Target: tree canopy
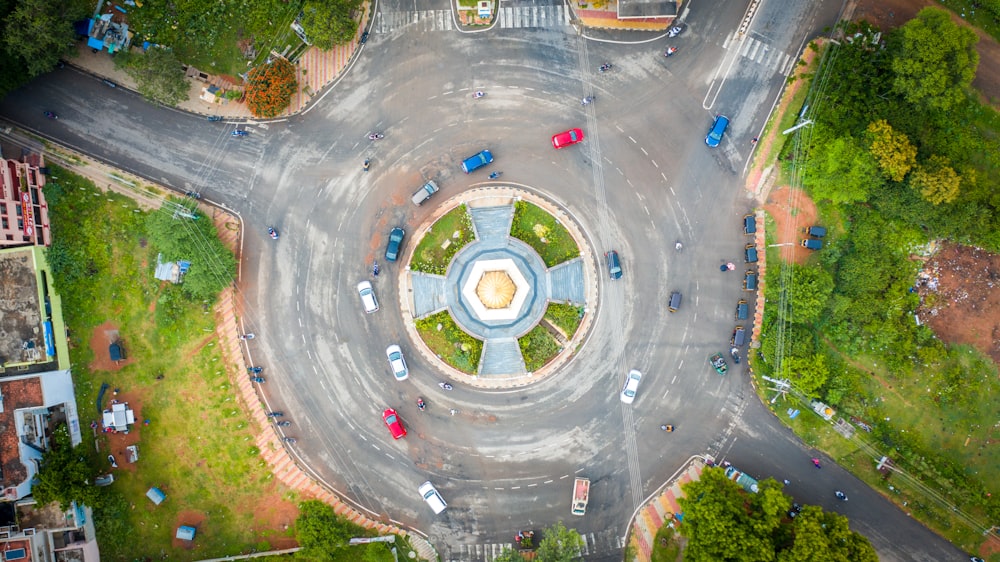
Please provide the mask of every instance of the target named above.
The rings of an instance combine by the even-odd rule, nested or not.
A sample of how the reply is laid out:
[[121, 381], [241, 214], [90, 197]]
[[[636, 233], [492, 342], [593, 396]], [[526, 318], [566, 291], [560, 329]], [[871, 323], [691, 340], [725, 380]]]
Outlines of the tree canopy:
[[279, 57], [266, 64], [253, 68], [248, 75], [248, 86], [246, 92], [246, 102], [251, 113], [256, 117], [269, 118], [276, 117], [290, 105], [291, 98], [297, 90], [297, 83], [294, 66], [287, 60]]
[[153, 247], [163, 254], [164, 261], [186, 260], [192, 262], [190, 270], [186, 273], [180, 286], [184, 293], [196, 300], [214, 302], [218, 293], [235, 278], [236, 266], [235, 256], [220, 241], [211, 222], [195, 212], [196, 220], [174, 212], [167, 206], [149, 214], [146, 220], [146, 229]]
[[973, 30], [953, 22], [949, 13], [941, 9], [928, 7], [921, 10], [916, 17], [901, 27], [890, 42], [890, 50], [892, 54], [893, 89], [910, 103], [945, 112], [963, 101], [975, 75], [979, 60], [978, 54], [973, 48], [979, 39]]
[[100, 505], [101, 489], [93, 485], [91, 481], [95, 475], [91, 467], [89, 458], [90, 450], [85, 444], [81, 443], [73, 447], [66, 424], [61, 424], [52, 432], [49, 448], [43, 455], [40, 469], [32, 486], [32, 495], [41, 506], [53, 502], [58, 502], [62, 510], [68, 509], [72, 502], [93, 507]]
[[136, 80], [139, 93], [147, 99], [166, 105], [175, 105], [188, 99], [190, 87], [188, 82], [185, 78], [181, 63], [171, 49], [151, 47], [144, 53], [124, 51], [115, 56], [115, 64]]
[[871, 123], [867, 129], [871, 153], [877, 161], [884, 174], [893, 181], [900, 183], [916, 163], [917, 148], [910, 143], [906, 135], [894, 129], [882, 118]]
[[808, 506], [795, 520], [786, 516], [792, 500], [782, 492], [780, 484], [771, 479], [760, 482], [758, 494], [748, 494], [742, 487], [727, 478], [721, 468], [706, 468], [699, 479], [683, 485], [685, 497], [678, 499], [685, 516], [679, 532], [688, 539], [684, 554], [686, 561], [789, 561], [823, 559], [851, 562], [873, 562], [877, 560], [875, 552], [866, 538], [849, 530], [846, 518], [836, 514], [823, 512], [820, 508]]
[[299, 514], [295, 526], [296, 539], [301, 547], [303, 556], [310, 560], [321, 562], [337, 560], [336, 552], [349, 546], [349, 541], [353, 534], [350, 522], [336, 515], [332, 507], [317, 500], [303, 501], [299, 506]]
[[54, 69], [60, 57], [75, 53], [75, 34], [72, 23], [77, 19], [86, 16], [93, 4], [85, 0], [7, 0], [0, 4], [0, 27], [3, 39], [0, 51], [0, 97], [33, 78]]
[[362, 4], [362, 0], [305, 0], [302, 7], [302, 13], [301, 24], [306, 31], [307, 37], [312, 44], [322, 50], [328, 50], [336, 45], [349, 43], [354, 37], [357, 31], [358, 23], [352, 16], [353, 12]]

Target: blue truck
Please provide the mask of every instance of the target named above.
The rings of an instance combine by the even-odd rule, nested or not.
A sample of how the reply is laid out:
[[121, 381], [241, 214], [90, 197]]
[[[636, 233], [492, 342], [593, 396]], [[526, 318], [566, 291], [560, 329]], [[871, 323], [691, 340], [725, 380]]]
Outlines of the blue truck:
[[754, 493], [758, 493], [758, 481], [742, 472], [733, 466], [729, 466], [725, 472], [727, 478], [734, 481], [745, 489], [747, 492]]
[[489, 150], [484, 150], [466, 159], [462, 163], [462, 168], [464, 172], [468, 174], [477, 169], [485, 166], [493, 162], [493, 156]]

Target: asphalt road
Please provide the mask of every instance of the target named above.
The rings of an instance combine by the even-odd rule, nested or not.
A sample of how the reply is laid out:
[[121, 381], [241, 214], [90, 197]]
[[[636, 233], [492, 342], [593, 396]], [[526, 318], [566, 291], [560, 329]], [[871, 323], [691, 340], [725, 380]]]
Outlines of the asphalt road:
[[[719, 378], [705, 360], [728, 345], [736, 301], [743, 296], [739, 273], [720, 273], [719, 263], [742, 262], [741, 216], [755, 205], [745, 196], [741, 179], [752, 145], [804, 40], [834, 22], [841, 4], [783, 1], [761, 5], [744, 38], [735, 35], [747, 5], [694, 2], [684, 36], [669, 40], [644, 34], [590, 32], [591, 40], [555, 20], [542, 27], [499, 29], [469, 35], [452, 29], [447, 2], [382, 2], [372, 36], [345, 77], [304, 114], [266, 125], [249, 125], [250, 137], [232, 139], [230, 126], [147, 104], [135, 95], [66, 68], [54, 72], [2, 100], [0, 114], [140, 175], [226, 205], [242, 214], [248, 229], [241, 278], [251, 350], [268, 371], [267, 401], [290, 415], [296, 452], [318, 475], [369, 511], [428, 533], [446, 560], [487, 560], [520, 529], [541, 528], [563, 519], [587, 539], [587, 560], [619, 560], [631, 512], [693, 453], [721, 454], [751, 474], [793, 479], [790, 491], [800, 500], [844, 511], [887, 560], [958, 560], [960, 553], [831, 465], [813, 474], [808, 452], [757, 402], [741, 367]], [[525, 389], [500, 392], [437, 388], [440, 376], [414, 352], [407, 355], [412, 377], [399, 384], [389, 374], [383, 349], [394, 342], [410, 353], [400, 306], [399, 265], [385, 265], [375, 284], [383, 310], [365, 316], [353, 286], [366, 277], [394, 225], [413, 233], [438, 203], [487, 179], [485, 172], [467, 176], [459, 171], [460, 160], [488, 146], [506, 179], [555, 199], [577, 218], [598, 256], [612, 247], [622, 255], [625, 278], [610, 284], [601, 270], [600, 305], [589, 342], [560, 374]], [[587, 516], [570, 517], [571, 480], [578, 474], [593, 480]], [[436, 483], [450, 507], [435, 517], [415, 492], [424, 479]], [[617, 396], [624, 374], [633, 367], [645, 373], [635, 405], [623, 406]], [[703, 138], [717, 112], [733, 119], [721, 148], [707, 149]], [[571, 127], [583, 127], [588, 139], [580, 145], [554, 152], [548, 137]], [[397, 408], [410, 434], [394, 443], [380, 420], [385, 407]], [[409, 194], [426, 179], [435, 179], [443, 191], [422, 208], [409, 204]], [[673, 289], [685, 294], [682, 310], [668, 315], [664, 302]], [[504, 6], [526, 10], [558, 5], [517, 0]], [[832, 486], [847, 490], [850, 505], [832, 502]], [[266, 238], [266, 224], [283, 233], [276, 243]], [[668, 43], [681, 48], [672, 58], [661, 56]], [[658, 427], [673, 422], [678, 431], [666, 436]], [[605, 60], [616, 65], [608, 74], [596, 70]], [[428, 400], [427, 412], [416, 410], [418, 395]], [[43, 110], [57, 110], [59, 121], [45, 120]], [[595, 94], [597, 102], [582, 108], [579, 99]], [[366, 137], [374, 130], [386, 136], [373, 144]], [[479, 101], [470, 96], [477, 88], [489, 94]], [[684, 252], [673, 251], [674, 240], [684, 241]], [[362, 171], [364, 158], [372, 159], [372, 171]]]

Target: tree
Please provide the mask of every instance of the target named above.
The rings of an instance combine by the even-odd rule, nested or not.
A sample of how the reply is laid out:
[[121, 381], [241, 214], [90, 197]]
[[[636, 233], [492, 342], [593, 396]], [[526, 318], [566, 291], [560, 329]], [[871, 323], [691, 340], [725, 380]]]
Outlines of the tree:
[[705, 561], [746, 560], [768, 560], [773, 558], [774, 547], [769, 537], [755, 534], [750, 522], [747, 495], [740, 486], [726, 478], [724, 471], [719, 468], [706, 468], [699, 479], [682, 486], [686, 497], [678, 499], [685, 516], [679, 531], [688, 539], [684, 558], [694, 562]]
[[876, 562], [879, 558], [866, 538], [849, 530], [846, 517], [834, 513], [824, 512], [818, 506], [805, 506], [793, 522], [794, 540], [790, 547], [781, 551], [778, 556], [779, 562], [795, 562], [803, 560], [822, 560], [860, 562]]
[[910, 180], [910, 185], [919, 191], [925, 200], [935, 205], [952, 202], [958, 197], [961, 178], [950, 165], [950, 161], [946, 157], [934, 155], [930, 157], [926, 163], [917, 167]]
[[221, 243], [211, 222], [196, 214], [197, 219], [180, 216], [165, 208], [150, 213], [146, 219], [146, 229], [152, 245], [163, 255], [164, 261], [186, 260], [192, 262], [190, 270], [185, 274], [181, 288], [189, 297], [196, 300], [213, 302], [221, 290], [233, 280], [236, 270], [236, 261], [231, 251]]
[[353, 39], [357, 31], [358, 23], [352, 16], [353, 12], [361, 5], [361, 0], [307, 0], [303, 2], [301, 24], [306, 31], [307, 37], [312, 44], [322, 50], [329, 50], [335, 45], [348, 43]]
[[307, 559], [322, 562], [337, 560], [336, 552], [349, 546], [349, 541], [354, 533], [353, 524], [343, 518], [337, 516], [332, 507], [317, 500], [306, 500], [299, 505], [299, 514], [295, 524], [296, 539], [301, 547], [301, 554]]
[[537, 550], [537, 562], [569, 562], [582, 559], [581, 551], [584, 545], [582, 537], [574, 530], [566, 528], [561, 521], [544, 531]]
[[870, 123], [866, 130], [871, 153], [877, 161], [884, 174], [893, 181], [901, 182], [916, 162], [917, 149], [910, 142], [906, 135], [893, 129], [883, 118]]
[[845, 136], [827, 141], [821, 141], [814, 145], [806, 163], [803, 183], [809, 190], [814, 199], [827, 199], [835, 203], [849, 203], [866, 201], [871, 190], [881, 184], [876, 161], [853, 137]]
[[170, 106], [176, 105], [188, 99], [190, 84], [186, 79], [180, 62], [172, 50], [158, 47], [151, 47], [144, 53], [124, 51], [115, 56], [115, 64], [136, 80], [139, 93], [149, 100]]
[[52, 433], [49, 449], [43, 455], [40, 469], [32, 486], [32, 494], [40, 506], [51, 502], [58, 501], [62, 510], [69, 509], [72, 502], [93, 507], [100, 506], [101, 490], [89, 482], [94, 473], [89, 462], [89, 448], [82, 443], [73, 447], [67, 426], [61, 423]]
[[790, 305], [785, 318], [791, 322], [808, 324], [817, 321], [825, 308], [834, 288], [833, 276], [825, 270], [817, 266], [809, 266], [793, 265], [792, 282], [788, 288]]
[[889, 39], [889, 51], [892, 57], [891, 67], [894, 74], [893, 89], [908, 102], [938, 111], [947, 111], [962, 101], [975, 75], [979, 59], [974, 47], [978, 40], [976, 33], [970, 29], [955, 24], [946, 10], [928, 7], [921, 10], [915, 18], [893, 32]]
[[88, 5], [80, 0], [19, 0], [17, 5], [5, 20], [3, 31], [5, 52], [23, 61], [28, 77], [34, 77], [53, 69], [61, 56], [73, 52], [74, 48], [75, 32], [72, 25], [75, 20], [86, 15]]
[[819, 396], [818, 392], [826, 383], [830, 375], [825, 356], [820, 354], [814, 354], [806, 357], [786, 357], [782, 364], [783, 376], [792, 382], [797, 390], [811, 397]]
[[249, 72], [248, 79], [249, 84], [246, 91], [246, 102], [252, 114], [257, 117], [269, 118], [277, 116], [289, 106], [291, 98], [297, 89], [297, 83], [294, 66], [287, 60], [279, 57], [274, 59], [269, 63], [256, 67]]

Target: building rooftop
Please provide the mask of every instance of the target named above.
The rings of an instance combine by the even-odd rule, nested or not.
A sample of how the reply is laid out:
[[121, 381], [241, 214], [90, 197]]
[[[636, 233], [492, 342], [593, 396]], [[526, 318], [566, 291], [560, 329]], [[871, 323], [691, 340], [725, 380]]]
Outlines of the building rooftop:
[[5, 376], [24, 371], [31, 366], [49, 362], [46, 351], [43, 318], [46, 314], [39, 283], [34, 252], [31, 247], [0, 250], [0, 278], [3, 282], [0, 286], [0, 370], [0, 374]]

